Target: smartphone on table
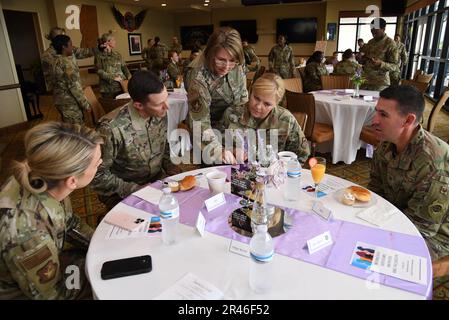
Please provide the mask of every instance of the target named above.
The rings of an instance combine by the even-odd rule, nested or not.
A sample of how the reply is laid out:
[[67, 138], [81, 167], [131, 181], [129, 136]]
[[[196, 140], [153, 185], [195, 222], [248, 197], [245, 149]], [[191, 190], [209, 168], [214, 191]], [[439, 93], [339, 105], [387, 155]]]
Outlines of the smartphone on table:
[[111, 279], [139, 274], [151, 272], [152, 270], [152, 260], [150, 255], [142, 255], [144, 256], [139, 256], [121, 259], [104, 262], [102, 266], [101, 273], [101, 278], [104, 280]]

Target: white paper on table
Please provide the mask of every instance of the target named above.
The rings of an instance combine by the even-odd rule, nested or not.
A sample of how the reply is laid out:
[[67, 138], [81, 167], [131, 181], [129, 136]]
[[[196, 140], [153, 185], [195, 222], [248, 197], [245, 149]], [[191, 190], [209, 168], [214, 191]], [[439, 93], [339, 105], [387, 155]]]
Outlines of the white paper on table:
[[145, 221], [140, 228], [135, 231], [129, 231], [120, 227], [114, 225], [110, 225], [110, 227], [106, 235], [106, 239], [120, 239], [133, 238], [137, 238], [142, 237], [148, 234], [148, 230], [150, 222], [151, 221]]
[[[344, 185], [336, 179], [331, 176], [325, 176], [320, 184], [318, 188], [320, 193], [318, 197], [322, 197], [341, 189], [344, 188]], [[307, 194], [312, 197], [315, 197], [315, 193], [313, 192], [308, 191], [309, 188], [314, 188], [314, 184], [313, 183], [309, 185], [305, 184], [301, 186], [301, 189]]]
[[150, 186], [147, 186], [143, 188], [134, 193], [133, 194], [133, 195], [138, 197], [153, 204], [158, 205], [160, 199], [163, 193], [161, 190], [154, 188]]
[[388, 203], [386, 203], [379, 201], [376, 205], [362, 210], [356, 213], [356, 217], [357, 217], [370, 223], [377, 226], [382, 227], [386, 221], [387, 221], [397, 212], [395, 208]]
[[224, 298], [223, 292], [210, 283], [202, 279], [191, 273], [187, 273], [184, 277], [177, 281], [174, 285], [170, 287], [153, 300], [220, 300]]

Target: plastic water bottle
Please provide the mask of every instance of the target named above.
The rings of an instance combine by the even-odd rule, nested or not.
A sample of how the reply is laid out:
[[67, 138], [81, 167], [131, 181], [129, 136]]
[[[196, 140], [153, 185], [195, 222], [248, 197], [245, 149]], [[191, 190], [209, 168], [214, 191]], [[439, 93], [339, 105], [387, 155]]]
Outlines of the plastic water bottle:
[[174, 244], [176, 241], [178, 231], [179, 215], [179, 205], [177, 200], [171, 193], [171, 188], [163, 188], [163, 194], [159, 202], [159, 208], [162, 226], [162, 240], [164, 244], [169, 245]]
[[274, 246], [272, 238], [267, 231], [267, 225], [257, 225], [256, 232], [251, 239], [250, 244], [250, 262], [249, 283], [252, 290], [259, 294], [267, 293], [272, 288], [274, 272], [272, 260], [274, 253]]
[[291, 158], [287, 163], [287, 175], [286, 182], [284, 186], [284, 195], [286, 199], [293, 201], [298, 199], [300, 189], [301, 173], [301, 166], [297, 158]]

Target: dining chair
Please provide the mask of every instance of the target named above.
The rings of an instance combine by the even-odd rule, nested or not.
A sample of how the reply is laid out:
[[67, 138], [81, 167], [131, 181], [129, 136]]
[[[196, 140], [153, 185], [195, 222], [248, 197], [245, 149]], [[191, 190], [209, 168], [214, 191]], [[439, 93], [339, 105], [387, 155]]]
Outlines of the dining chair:
[[419, 69], [417, 69], [414, 74], [413, 78], [410, 80], [414, 80], [416, 81], [418, 76], [423, 74], [423, 71]]
[[123, 92], [128, 92], [128, 84], [129, 80], [126, 79], [121, 81], [120, 82]]
[[416, 88], [423, 94], [425, 93], [429, 85], [429, 83], [420, 82], [413, 80], [402, 79], [400, 83], [402, 85], [407, 85], [412, 86]]
[[438, 114], [449, 98], [449, 88], [447, 87], [446, 87], [443, 93], [432, 109], [428, 120], [427, 131], [431, 132], [434, 130], [437, 119]]
[[121, 99], [107, 98], [99, 97], [99, 100], [104, 109], [107, 114], [117, 108], [121, 107], [125, 105], [131, 101], [131, 99]]
[[434, 74], [433, 73], [431, 74], [419, 73], [414, 80], [418, 82], [420, 82], [430, 84], [430, 83], [432, 79]]
[[338, 89], [347, 89], [351, 88], [350, 79], [351, 78], [347, 75], [322, 75], [321, 77], [321, 81], [323, 90]]
[[315, 154], [315, 149], [317, 144], [323, 142], [332, 141], [334, 137], [334, 133], [333, 128], [331, 125], [323, 123], [315, 122], [315, 100], [313, 94], [307, 93], [302, 93], [294, 92], [286, 90], [287, 107], [293, 114], [297, 112], [302, 112], [307, 114], [306, 123], [304, 133], [307, 139], [311, 141], [312, 149], [312, 156], [316, 155]]
[[306, 126], [306, 124], [308, 116], [306, 113], [302, 112], [296, 112], [292, 113], [301, 128], [302, 131], [305, 132]]
[[283, 79], [285, 89], [294, 92], [299, 92], [297, 93], [303, 92], [303, 86], [301, 78], [300, 78], [294, 77], [296, 78]]
[[363, 125], [360, 135], [360, 140], [361, 140], [366, 143], [373, 145], [375, 148], [380, 142], [375, 133], [375, 129], [370, 125], [365, 125], [364, 127]]
[[86, 86], [83, 91], [86, 98], [90, 105], [92, 110], [91, 114], [92, 118], [92, 124], [95, 126], [98, 122], [101, 117], [106, 113], [103, 107], [97, 98], [94, 92], [93, 91], [91, 86]]

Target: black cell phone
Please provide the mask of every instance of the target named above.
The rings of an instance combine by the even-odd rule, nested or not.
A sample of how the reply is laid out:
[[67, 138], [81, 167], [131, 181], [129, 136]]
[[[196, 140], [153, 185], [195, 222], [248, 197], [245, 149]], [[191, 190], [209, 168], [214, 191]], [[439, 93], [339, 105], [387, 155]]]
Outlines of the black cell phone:
[[152, 260], [150, 255], [143, 255], [145, 256], [140, 256], [109, 261], [103, 263], [101, 271], [101, 278], [104, 280], [111, 279], [139, 274], [143, 273], [147, 273], [152, 271]]

